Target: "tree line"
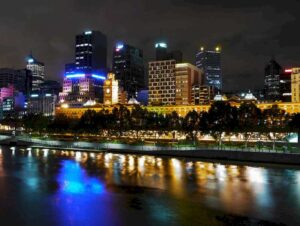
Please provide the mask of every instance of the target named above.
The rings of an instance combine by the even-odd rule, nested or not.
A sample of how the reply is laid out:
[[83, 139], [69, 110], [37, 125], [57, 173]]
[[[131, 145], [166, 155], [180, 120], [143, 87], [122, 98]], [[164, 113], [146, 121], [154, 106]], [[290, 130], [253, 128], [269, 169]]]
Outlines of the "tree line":
[[[238, 133], [243, 133], [245, 137], [254, 132], [272, 132], [276, 133], [287, 132], [300, 132], [300, 114], [289, 115], [275, 104], [269, 109], [262, 111], [253, 102], [245, 102], [241, 104], [239, 108], [232, 106], [227, 102], [214, 102], [208, 112], [200, 112], [192, 111], [187, 113], [185, 117], [181, 117], [175, 111], [170, 114], [165, 115], [149, 111], [137, 105], [133, 107], [131, 111], [125, 106], [121, 105], [115, 108], [110, 112], [104, 109], [100, 111], [88, 110], [78, 119], [70, 118], [66, 115], [58, 115], [53, 118], [40, 115], [29, 115], [25, 116], [18, 122], [19, 126], [24, 128], [27, 132], [50, 133], [81, 133], [100, 134], [105, 132], [107, 136], [114, 134], [119, 136], [128, 131], [133, 131], [136, 138], [139, 138], [141, 131], [156, 131], [158, 134], [163, 133], [175, 133], [174, 131], [185, 133], [189, 139], [194, 140], [199, 133], [212, 135], [216, 140], [221, 139], [222, 134], [235, 132]], [[10, 119], [6, 119], [3, 123], [9, 123]]]

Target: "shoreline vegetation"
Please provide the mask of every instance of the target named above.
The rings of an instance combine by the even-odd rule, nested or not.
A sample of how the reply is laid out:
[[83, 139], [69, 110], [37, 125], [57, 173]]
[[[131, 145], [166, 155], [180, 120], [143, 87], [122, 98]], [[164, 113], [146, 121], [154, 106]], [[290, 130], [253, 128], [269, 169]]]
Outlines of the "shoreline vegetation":
[[13, 113], [0, 123], [6, 125], [17, 130], [22, 134], [27, 134], [34, 138], [66, 140], [75, 142], [80, 141], [111, 142], [138, 145], [152, 145], [178, 147], [185, 146], [224, 149], [228, 148], [239, 149], [270, 150], [280, 152], [300, 152], [299, 148], [299, 144], [292, 144], [289, 142], [290, 136], [300, 133], [300, 114], [289, 115], [283, 110], [279, 109], [277, 105], [274, 105], [269, 109], [262, 111], [252, 102], [243, 102], [239, 108], [230, 105], [230, 103], [221, 101], [219, 102], [214, 102], [208, 112], [200, 112], [192, 111], [187, 113], [185, 117], [182, 117], [175, 112], [165, 115], [160, 114], [148, 111], [142, 108], [138, 105], [134, 106], [131, 111], [123, 105], [114, 108], [111, 112], [104, 110], [97, 112], [93, 110], [88, 110], [78, 119], [59, 114], [54, 117], [46, 117], [42, 115], [28, 115], [19, 120]]

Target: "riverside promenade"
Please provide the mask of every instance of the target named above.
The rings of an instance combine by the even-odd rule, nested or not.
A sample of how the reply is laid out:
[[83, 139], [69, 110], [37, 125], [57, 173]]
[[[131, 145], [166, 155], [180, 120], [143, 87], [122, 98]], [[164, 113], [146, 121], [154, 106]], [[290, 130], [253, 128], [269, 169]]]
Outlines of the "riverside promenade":
[[250, 148], [246, 150], [225, 148], [221, 149], [217, 147], [205, 147], [181, 146], [176, 147], [174, 146], [140, 145], [133, 145], [107, 142], [107, 143], [86, 142], [78, 141], [70, 141], [48, 140], [33, 138], [22, 136], [11, 137], [7, 136], [0, 136], [0, 145], [23, 146], [37, 148], [46, 148], [77, 151], [92, 152], [105, 152], [129, 154], [149, 155], [166, 156], [209, 159], [238, 161], [251, 162], [266, 163], [285, 164], [300, 165], [300, 153], [294, 153], [271, 151], [273, 150], [256, 149]]

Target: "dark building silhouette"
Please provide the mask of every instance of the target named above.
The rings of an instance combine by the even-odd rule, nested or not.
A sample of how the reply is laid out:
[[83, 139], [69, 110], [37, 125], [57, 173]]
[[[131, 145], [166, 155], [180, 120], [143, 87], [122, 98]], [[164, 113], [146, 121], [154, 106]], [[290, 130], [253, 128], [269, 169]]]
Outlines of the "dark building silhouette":
[[24, 69], [17, 70], [9, 68], [1, 68], [0, 71], [0, 88], [7, 87], [10, 85], [13, 85], [15, 89], [21, 92], [26, 96], [24, 97], [29, 97], [30, 94], [32, 90], [32, 73], [30, 70]]
[[221, 59], [221, 51], [220, 47], [216, 47], [215, 50], [205, 50], [202, 46], [200, 50], [196, 55], [196, 66], [203, 71], [204, 75], [204, 84], [208, 86], [212, 86], [216, 88], [218, 89], [216, 90], [222, 90], [222, 80]]
[[83, 33], [76, 36], [75, 47], [75, 70], [85, 73], [94, 73], [106, 69], [107, 65], [107, 39], [105, 35], [99, 31], [87, 31]]
[[115, 78], [120, 81], [120, 85], [128, 94], [129, 98], [136, 97], [137, 92], [145, 87], [145, 76], [143, 60], [143, 54], [142, 50], [127, 44], [123, 43], [117, 43], [113, 51], [113, 63], [112, 61], [113, 69], [113, 73], [115, 74]]
[[160, 42], [155, 44], [156, 57], [156, 61], [173, 60], [175, 60], [177, 64], [178, 63], [182, 63], [183, 59], [183, 55], [181, 51], [177, 50], [169, 52], [168, 51], [167, 47], [168, 48], [166, 43], [162, 42]]
[[41, 89], [40, 87], [41, 93], [45, 94], [49, 94], [56, 95], [58, 98], [59, 92], [63, 91], [62, 90], [62, 87], [60, 83], [56, 81], [50, 80], [46, 80], [45, 82], [41, 84]]
[[265, 99], [268, 101], [272, 101], [272, 102], [277, 100], [277, 101], [281, 99], [280, 82], [280, 76], [282, 72], [282, 67], [276, 62], [274, 58], [272, 58], [266, 66], [265, 69], [264, 89], [265, 93]]

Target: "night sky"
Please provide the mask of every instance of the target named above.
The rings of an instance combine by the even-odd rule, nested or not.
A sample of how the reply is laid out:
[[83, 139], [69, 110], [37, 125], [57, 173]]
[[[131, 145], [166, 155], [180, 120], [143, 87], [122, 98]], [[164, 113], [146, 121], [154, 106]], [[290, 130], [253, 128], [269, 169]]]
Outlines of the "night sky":
[[300, 3], [295, 0], [278, 1], [260, 0], [245, 1], [237, 0], [118, 0], [12, 0], [1, 3], [0, 24], [0, 67], [25, 68], [25, 56], [32, 50], [35, 57], [46, 64], [46, 78], [62, 81], [64, 64], [74, 61], [74, 38], [76, 34], [89, 29], [99, 30], [106, 34], [109, 40], [108, 53], [109, 67], [111, 63], [112, 44], [119, 39], [144, 49], [145, 62], [154, 57], [154, 42], [160, 39], [164, 39], [171, 49], [179, 49], [183, 51], [185, 60], [194, 64], [196, 51], [201, 45], [213, 48], [216, 44], [220, 44], [223, 50], [222, 61], [224, 88], [228, 90], [260, 88], [263, 84], [264, 66], [273, 55], [283, 67], [300, 66], [300, 31], [299, 27], [300, 19], [299, 7]]

